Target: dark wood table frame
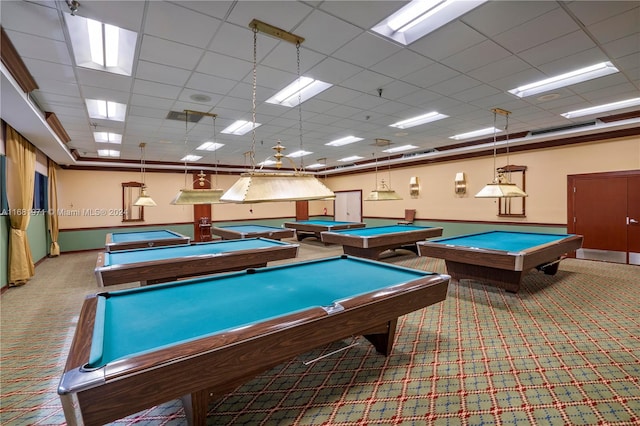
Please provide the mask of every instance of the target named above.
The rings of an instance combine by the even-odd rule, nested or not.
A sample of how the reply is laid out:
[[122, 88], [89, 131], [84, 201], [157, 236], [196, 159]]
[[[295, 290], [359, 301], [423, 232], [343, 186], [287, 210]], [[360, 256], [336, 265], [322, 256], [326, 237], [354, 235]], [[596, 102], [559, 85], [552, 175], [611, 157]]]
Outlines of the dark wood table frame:
[[367, 237], [363, 237], [335, 232], [322, 232], [322, 241], [324, 242], [343, 245], [343, 250], [345, 254], [371, 259], [375, 260], [379, 258], [381, 253], [387, 250], [392, 250], [400, 248], [410, 250], [417, 254], [418, 253], [415, 243], [430, 238], [438, 237], [442, 235], [443, 231], [442, 227], [430, 227], [417, 230], [377, 235]]
[[[445, 300], [449, 281], [449, 276], [435, 274], [392, 287], [386, 292], [377, 292], [352, 298], [341, 302], [345, 309], [331, 314], [321, 308], [315, 308], [229, 332], [207, 337], [118, 361], [90, 373], [78, 373], [78, 368], [86, 364], [89, 356], [96, 312], [97, 297], [88, 297], [84, 302], [62, 380], [58, 389], [68, 424], [104, 424], [176, 398], [182, 398], [189, 425], [205, 425], [209, 401], [232, 391], [241, 384], [289, 359], [323, 345], [356, 335], [363, 335], [373, 343], [378, 352], [388, 356], [392, 350], [398, 317]], [[92, 378], [84, 388], [71, 391], [66, 386], [81, 374], [90, 374]]]
[[453, 280], [470, 279], [484, 282], [504, 289], [510, 292], [518, 292], [524, 277], [531, 269], [536, 268], [549, 275], [553, 275], [557, 272], [559, 263], [567, 253], [573, 252], [582, 246], [583, 237], [579, 235], [572, 235], [561, 240], [538, 246], [519, 252], [510, 252], [451, 245], [436, 242], [426, 241], [417, 243], [419, 254], [423, 256], [444, 259], [447, 269]]
[[286, 228], [295, 229], [297, 240], [301, 242], [303, 238], [314, 237], [321, 241], [321, 233], [327, 231], [347, 229], [362, 228], [366, 227], [366, 224], [361, 222], [351, 222], [333, 225], [324, 225], [308, 223], [294, 222], [286, 222], [282, 225]]
[[[140, 285], [146, 285], [172, 281], [185, 278], [266, 266], [268, 262], [282, 260], [297, 257], [299, 244], [281, 244], [283, 245], [254, 249], [240, 250], [218, 253], [206, 254], [127, 264], [104, 266], [105, 260], [105, 252], [99, 252], [95, 272], [97, 282], [100, 287], [140, 281]], [[204, 244], [217, 244], [213, 242]]]

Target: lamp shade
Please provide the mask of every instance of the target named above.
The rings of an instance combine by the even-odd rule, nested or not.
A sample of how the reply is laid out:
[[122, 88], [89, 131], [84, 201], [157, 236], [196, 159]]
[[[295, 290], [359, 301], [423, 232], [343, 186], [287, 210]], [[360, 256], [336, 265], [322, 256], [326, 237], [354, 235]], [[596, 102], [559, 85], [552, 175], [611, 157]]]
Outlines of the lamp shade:
[[133, 204], [135, 206], [146, 206], [148, 207], [157, 206], [157, 205], [153, 199], [146, 193], [146, 188], [144, 185], [141, 190], [141, 194], [138, 198]]
[[513, 183], [495, 183], [495, 182], [486, 185], [482, 190], [475, 195], [476, 198], [500, 198], [521, 197], [525, 197], [528, 195], [515, 184]]
[[399, 200], [403, 199], [395, 191], [391, 190], [373, 190], [364, 201], [382, 201]]
[[242, 174], [239, 180], [235, 182], [233, 186], [223, 194], [220, 200], [224, 202], [239, 203], [253, 203], [268, 202], [314, 200], [326, 199], [336, 196], [333, 192], [311, 174], [299, 172], [288, 173], [249, 172]]
[[174, 205], [185, 205], [208, 204], [221, 203], [220, 199], [224, 192], [222, 189], [182, 189], [170, 203]]

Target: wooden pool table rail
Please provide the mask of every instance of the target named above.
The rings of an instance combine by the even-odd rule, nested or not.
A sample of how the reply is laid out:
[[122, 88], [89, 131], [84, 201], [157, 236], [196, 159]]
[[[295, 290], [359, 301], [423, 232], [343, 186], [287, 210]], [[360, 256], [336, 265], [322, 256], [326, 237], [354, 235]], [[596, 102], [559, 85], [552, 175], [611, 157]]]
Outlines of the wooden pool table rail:
[[489, 283], [511, 292], [518, 292], [524, 277], [531, 269], [538, 268], [547, 274], [552, 275], [557, 272], [559, 261], [567, 254], [573, 252], [581, 247], [583, 238], [581, 235], [572, 235], [562, 240], [540, 245], [523, 251], [510, 253], [505, 251], [449, 245], [432, 241], [427, 241], [416, 243], [420, 256], [444, 259], [448, 272], [453, 280], [470, 279]]
[[[297, 257], [299, 244], [289, 244], [253, 249], [232, 251], [159, 260], [123, 265], [117, 265], [105, 266], [105, 252], [99, 252], [94, 272], [97, 282], [100, 287], [138, 281], [143, 285], [162, 283], [185, 278], [266, 266], [268, 262], [282, 260]], [[215, 243], [200, 243], [204, 244], [217, 244]]]
[[345, 310], [332, 314], [319, 307], [232, 331], [206, 337], [174, 346], [116, 361], [100, 369], [102, 380], [88, 384], [66, 382], [65, 377], [75, 381], [80, 373], [76, 371], [88, 361], [95, 317], [96, 297], [89, 297], [84, 303], [59, 391], [68, 424], [104, 424], [170, 400], [182, 397], [190, 424], [204, 425], [210, 400], [230, 391], [259, 374], [289, 359], [323, 345], [356, 335], [365, 335], [375, 346], [378, 352], [388, 355], [392, 349], [397, 317], [445, 300], [450, 276], [434, 274], [372, 294], [364, 295], [340, 301]]

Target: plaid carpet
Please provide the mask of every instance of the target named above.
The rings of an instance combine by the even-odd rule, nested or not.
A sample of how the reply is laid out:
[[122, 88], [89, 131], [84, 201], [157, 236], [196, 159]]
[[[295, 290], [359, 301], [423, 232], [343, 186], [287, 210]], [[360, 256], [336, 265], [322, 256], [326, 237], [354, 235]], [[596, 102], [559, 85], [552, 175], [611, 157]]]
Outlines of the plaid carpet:
[[[400, 318], [393, 354], [386, 358], [377, 354], [368, 342], [307, 366], [302, 363], [346, 344], [340, 341], [300, 356], [252, 380], [210, 406], [209, 425], [640, 425], [640, 268], [634, 266], [565, 259], [554, 277], [531, 271], [518, 295], [470, 281], [452, 284], [446, 301]], [[10, 289], [2, 296], [1, 387], [0, 422], [4, 425], [52, 425], [65, 424], [56, 390], [84, 296], [96, 290], [93, 272], [96, 253], [80, 253], [47, 260], [38, 266], [36, 277], [24, 287]], [[175, 425], [186, 423], [180, 402], [172, 401], [121, 420], [113, 424]], [[438, 272], [446, 272], [443, 261], [409, 255], [386, 258], [387, 262]]]

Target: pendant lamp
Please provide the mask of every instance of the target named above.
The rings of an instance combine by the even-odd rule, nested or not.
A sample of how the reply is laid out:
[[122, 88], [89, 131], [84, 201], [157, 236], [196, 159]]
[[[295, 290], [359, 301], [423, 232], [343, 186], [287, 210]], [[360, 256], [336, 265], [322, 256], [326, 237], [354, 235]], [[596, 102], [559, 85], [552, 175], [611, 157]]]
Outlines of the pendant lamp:
[[[368, 195], [365, 201], [381, 201], [402, 200], [402, 197], [397, 194], [390, 186], [390, 177], [391, 179], [390, 170], [391, 166], [389, 161], [389, 168], [388, 185], [383, 178], [378, 185], [378, 161], [376, 158], [375, 163], [375, 178], [376, 186], [374, 190]], [[391, 144], [390, 140], [382, 139], [376, 139], [376, 146], [387, 146]]]
[[158, 206], [155, 202], [147, 193], [147, 188], [145, 182], [145, 164], [144, 149], [147, 144], [143, 142], [139, 145], [141, 152], [141, 178], [142, 184], [140, 196], [138, 198], [132, 205], [137, 206], [147, 207]]
[[497, 131], [496, 124], [498, 114], [502, 115], [506, 117], [506, 122], [505, 126], [506, 138], [507, 164], [508, 160], [509, 149], [508, 145], [509, 141], [508, 124], [509, 116], [511, 112], [498, 108], [493, 108], [494, 118], [494, 137], [493, 164], [494, 180], [488, 184], [474, 196], [477, 198], [500, 198], [521, 197], [525, 197], [528, 195], [515, 184], [510, 182], [509, 178], [503, 173], [498, 172], [496, 165], [496, 158], [497, 154], [496, 143], [496, 135]]
[[[187, 162], [185, 159], [185, 187], [179, 191], [175, 198], [170, 203], [176, 205], [212, 204], [221, 203], [220, 198], [223, 194], [225, 190], [206, 188], [207, 184], [206, 174], [201, 170], [198, 175], [198, 179], [192, 183], [197, 183], [200, 188], [187, 188], [187, 177], [188, 173]], [[213, 118], [213, 140], [215, 143], [216, 137], [215, 122], [217, 114], [189, 110], [185, 110], [185, 148], [187, 144], [188, 126], [188, 118], [189, 114], [196, 114], [204, 116], [208, 116]], [[217, 159], [215, 148], [214, 155]], [[216, 165], [216, 177], [217, 175], [217, 163]], [[217, 178], [215, 183], [217, 187]]]
[[[250, 154], [251, 164], [251, 171], [242, 174], [239, 180], [219, 198], [222, 202], [241, 203], [250, 203], [328, 199], [336, 195], [312, 174], [303, 171], [302, 160], [300, 169], [294, 168], [294, 172], [264, 172], [255, 168], [256, 114], [257, 68], [257, 32], [263, 32], [276, 38], [296, 44], [298, 82], [300, 78], [300, 45], [305, 39], [286, 31], [254, 19], [249, 26], [253, 31], [253, 74], [252, 97], [252, 145]], [[301, 95], [298, 91], [299, 130], [301, 150], [302, 150], [302, 124]], [[283, 147], [278, 143], [275, 155], [278, 169], [280, 167]]]

